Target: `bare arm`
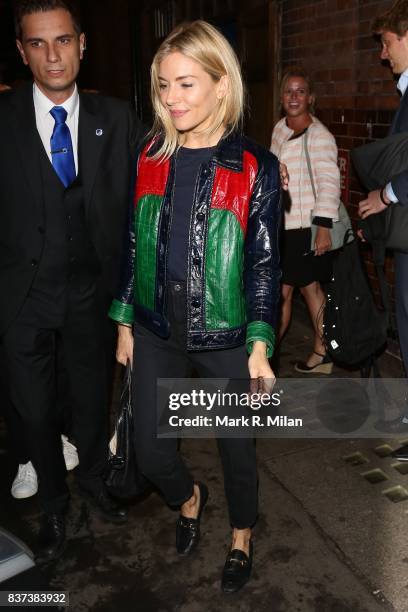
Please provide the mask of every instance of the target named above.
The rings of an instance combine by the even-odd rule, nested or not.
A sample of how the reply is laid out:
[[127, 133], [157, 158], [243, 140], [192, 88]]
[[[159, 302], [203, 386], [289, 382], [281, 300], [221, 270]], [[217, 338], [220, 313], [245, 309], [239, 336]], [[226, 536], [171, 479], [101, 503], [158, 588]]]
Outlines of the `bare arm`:
[[128, 361], [132, 364], [133, 360], [133, 346], [134, 342], [133, 337], [132, 328], [128, 326], [119, 324], [118, 327], [118, 338], [116, 354], [116, 358], [119, 363], [126, 366]]
[[275, 381], [275, 375], [269, 364], [266, 354], [266, 343], [262, 341], [254, 341], [253, 347], [251, 355], [249, 356], [248, 365], [249, 372], [251, 379], [257, 379], [262, 378], [263, 382], [262, 387], [264, 392], [271, 392]]

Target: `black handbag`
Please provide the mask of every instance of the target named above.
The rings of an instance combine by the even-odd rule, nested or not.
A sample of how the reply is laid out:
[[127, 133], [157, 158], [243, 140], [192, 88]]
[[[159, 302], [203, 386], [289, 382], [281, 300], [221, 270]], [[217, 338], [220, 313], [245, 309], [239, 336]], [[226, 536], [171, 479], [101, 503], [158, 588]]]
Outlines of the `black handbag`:
[[131, 397], [131, 368], [128, 362], [125, 372], [120, 399], [120, 404], [116, 422], [114, 435], [109, 446], [108, 467], [105, 482], [110, 493], [115, 496], [121, 498], [131, 498], [142, 494], [148, 487], [148, 482], [138, 469], [135, 450], [134, 451], [133, 419]]
[[323, 318], [323, 335], [327, 351], [334, 361], [348, 366], [363, 365], [373, 361], [374, 356], [385, 346], [387, 339], [387, 333], [388, 313], [380, 310], [376, 305], [357, 244], [356, 242], [344, 246], [335, 256], [333, 262], [333, 273], [331, 281], [325, 285], [326, 299]]

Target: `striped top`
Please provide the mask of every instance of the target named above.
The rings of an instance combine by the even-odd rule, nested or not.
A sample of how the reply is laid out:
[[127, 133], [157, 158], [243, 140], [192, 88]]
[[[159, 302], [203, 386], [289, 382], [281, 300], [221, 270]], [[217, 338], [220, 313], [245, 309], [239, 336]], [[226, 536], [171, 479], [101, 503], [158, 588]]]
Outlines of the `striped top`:
[[294, 229], [310, 227], [312, 218], [316, 216], [338, 220], [338, 210], [340, 199], [340, 175], [337, 163], [337, 148], [334, 137], [317, 118], [312, 117], [313, 122], [307, 129], [307, 145], [312, 169], [313, 179], [317, 195], [315, 200], [309, 175], [305, 151], [305, 133], [300, 137], [290, 140], [294, 132], [286, 124], [285, 117], [276, 124], [272, 135], [271, 150], [288, 169], [289, 177], [288, 203], [285, 207], [285, 229]]

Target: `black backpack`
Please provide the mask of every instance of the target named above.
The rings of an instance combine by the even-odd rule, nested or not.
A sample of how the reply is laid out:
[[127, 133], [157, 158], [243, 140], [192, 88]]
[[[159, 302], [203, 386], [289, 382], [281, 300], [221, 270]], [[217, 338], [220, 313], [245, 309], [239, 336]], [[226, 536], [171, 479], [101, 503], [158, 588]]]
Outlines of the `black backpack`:
[[362, 366], [372, 360], [375, 355], [387, 342], [388, 312], [382, 311], [376, 306], [361, 258], [356, 240], [344, 247], [335, 254], [333, 265], [333, 277], [326, 287], [326, 303], [323, 316], [323, 335], [328, 352], [334, 361], [347, 366]]

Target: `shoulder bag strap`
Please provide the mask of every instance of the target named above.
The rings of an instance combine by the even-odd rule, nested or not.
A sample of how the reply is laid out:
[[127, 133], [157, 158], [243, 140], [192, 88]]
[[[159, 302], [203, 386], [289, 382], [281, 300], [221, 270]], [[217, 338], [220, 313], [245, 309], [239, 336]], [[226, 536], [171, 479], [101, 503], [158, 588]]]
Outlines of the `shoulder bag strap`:
[[304, 147], [309, 176], [314, 196], [315, 202], [317, 199], [317, 195], [316, 191], [312, 172], [311, 163], [310, 157], [307, 144], [308, 136], [308, 127], [307, 129], [304, 136]]

